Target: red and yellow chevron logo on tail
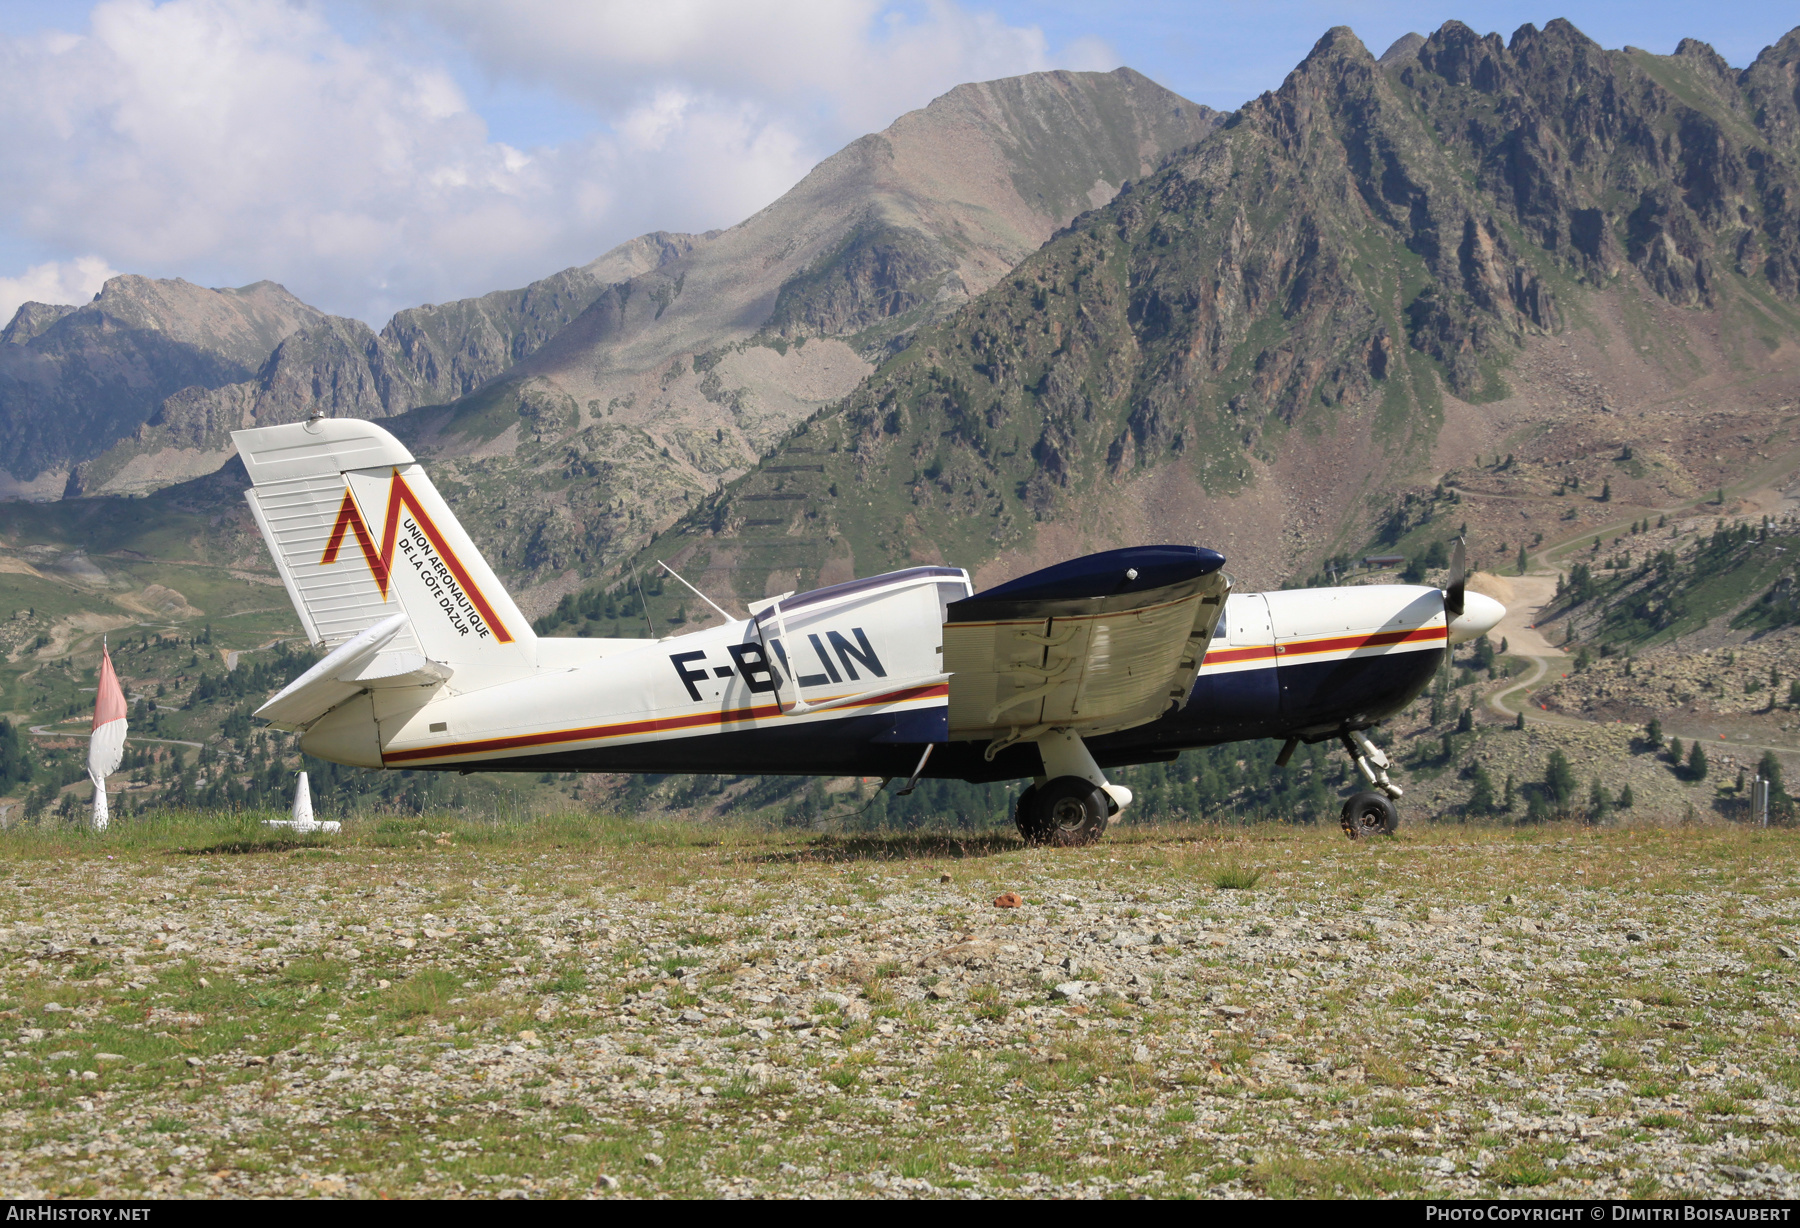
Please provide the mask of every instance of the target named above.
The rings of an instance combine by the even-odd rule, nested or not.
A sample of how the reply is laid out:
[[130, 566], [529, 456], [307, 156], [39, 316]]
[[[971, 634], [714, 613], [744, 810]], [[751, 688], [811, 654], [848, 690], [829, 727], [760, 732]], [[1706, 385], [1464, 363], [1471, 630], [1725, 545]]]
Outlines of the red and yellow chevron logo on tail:
[[390, 581], [389, 562], [392, 558], [396, 525], [391, 527], [382, 549], [378, 552], [348, 488], [347, 488], [329, 539], [320, 561], [320, 565], [330, 565], [336, 561], [346, 533], [352, 531], [385, 601], [387, 597]]
[[512, 642], [512, 637], [462, 563], [396, 468], [391, 477], [381, 546], [378, 551], [348, 484], [336, 520], [319, 563], [326, 566], [336, 562], [347, 535], [353, 534], [385, 601], [388, 597], [402, 508], [411, 514], [414, 523], [446, 565], [452, 576], [500, 642]]

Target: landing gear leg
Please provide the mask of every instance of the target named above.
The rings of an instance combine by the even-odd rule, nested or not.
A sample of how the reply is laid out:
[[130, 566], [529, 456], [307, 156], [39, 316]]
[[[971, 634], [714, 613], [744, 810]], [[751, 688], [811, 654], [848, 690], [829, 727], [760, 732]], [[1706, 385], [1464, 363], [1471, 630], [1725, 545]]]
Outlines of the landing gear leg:
[[1398, 826], [1398, 812], [1394, 802], [1403, 796], [1403, 790], [1389, 779], [1388, 773], [1391, 763], [1383, 751], [1372, 743], [1361, 730], [1351, 730], [1342, 735], [1342, 744], [1360, 773], [1374, 790], [1354, 795], [1342, 810], [1342, 825], [1347, 835], [1354, 839], [1369, 834], [1391, 834]]
[[1102, 835], [1112, 819], [1132, 799], [1129, 789], [1109, 784], [1079, 736], [1066, 730], [1052, 730], [1036, 740], [1044, 766], [1044, 779], [1020, 795], [1015, 812], [1015, 822], [1028, 844], [1074, 846], [1092, 843]]
[[1405, 792], [1388, 778], [1388, 770], [1392, 765], [1383, 751], [1372, 743], [1361, 730], [1353, 730], [1342, 735], [1343, 745], [1358, 770], [1373, 788], [1392, 800], [1399, 800]]

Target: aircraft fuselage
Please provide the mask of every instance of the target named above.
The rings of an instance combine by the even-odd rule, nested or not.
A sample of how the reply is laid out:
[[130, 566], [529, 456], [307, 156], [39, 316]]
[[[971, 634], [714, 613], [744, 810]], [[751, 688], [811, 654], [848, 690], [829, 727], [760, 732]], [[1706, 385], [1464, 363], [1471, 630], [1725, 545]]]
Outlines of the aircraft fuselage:
[[[956, 740], [946, 728], [947, 680], [914, 681], [934, 669], [940, 643], [920, 630], [938, 623], [940, 577], [924, 575], [914, 584], [916, 610], [894, 608], [894, 600], [847, 601], [815, 618], [790, 605], [788, 635], [760, 637], [749, 619], [664, 640], [603, 641], [609, 653], [585, 665], [436, 701], [408, 719], [383, 721], [394, 734], [360, 760], [369, 766], [445, 770], [907, 776], [915, 769], [923, 744], [937, 744], [923, 776], [985, 782], [1041, 774], [1036, 746], [1021, 742], [986, 758], [987, 739]], [[1366, 586], [1231, 595], [1185, 702], [1146, 724], [1086, 739], [1102, 767], [1166, 760], [1185, 749], [1258, 738], [1317, 740], [1373, 725], [1401, 709], [1424, 689], [1442, 660], [1449, 637], [1440, 589], [1413, 586]], [[853, 702], [806, 715], [784, 715], [777, 686]], [[311, 733], [307, 749], [342, 760], [342, 749]], [[459, 707], [478, 719], [459, 721]]]

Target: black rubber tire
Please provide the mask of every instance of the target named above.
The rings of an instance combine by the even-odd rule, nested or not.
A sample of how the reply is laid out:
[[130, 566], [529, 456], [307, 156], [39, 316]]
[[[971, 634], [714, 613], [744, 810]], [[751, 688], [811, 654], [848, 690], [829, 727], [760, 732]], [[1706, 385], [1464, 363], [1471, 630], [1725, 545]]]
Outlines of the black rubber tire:
[[1097, 786], [1081, 777], [1065, 776], [1028, 789], [1018, 799], [1014, 820], [1027, 844], [1054, 847], [1078, 847], [1094, 843], [1106, 830], [1112, 809], [1110, 798]]
[[1352, 840], [1366, 836], [1394, 834], [1399, 824], [1398, 811], [1392, 800], [1382, 793], [1362, 792], [1351, 797], [1344, 805], [1341, 816], [1341, 826]]
[[1015, 800], [1013, 810], [1013, 817], [1015, 825], [1028, 844], [1034, 843], [1031, 833], [1029, 817], [1032, 813], [1037, 787], [1034, 783], [1025, 787]]

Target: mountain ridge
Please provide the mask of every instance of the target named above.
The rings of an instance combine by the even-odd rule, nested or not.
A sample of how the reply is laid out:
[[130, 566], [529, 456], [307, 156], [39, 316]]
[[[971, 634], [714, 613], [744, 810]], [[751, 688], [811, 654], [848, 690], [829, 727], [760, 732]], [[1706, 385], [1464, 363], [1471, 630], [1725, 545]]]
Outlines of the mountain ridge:
[[216, 470], [231, 454], [230, 430], [297, 420], [316, 410], [331, 416], [383, 418], [467, 394], [531, 353], [584, 310], [607, 287], [705, 243], [709, 237], [653, 232], [619, 245], [585, 265], [565, 269], [522, 288], [398, 311], [378, 334], [359, 320], [325, 315], [282, 338], [250, 378], [221, 386], [195, 385], [170, 393], [132, 434], [76, 468], [67, 484], [69, 495], [142, 492]]
[[0, 496], [54, 493], [70, 463], [88, 458], [147, 416], [163, 396], [196, 383], [215, 386], [242, 379], [254, 372], [283, 338], [324, 315], [269, 281], [228, 289], [207, 289], [178, 278], [160, 281], [127, 273], [110, 279], [89, 303], [70, 309], [34, 303], [22, 306], [8, 325], [0, 354]]
[[1213, 129], [1221, 118], [1126, 69], [1110, 73], [1048, 73], [960, 87], [829, 157], [783, 197], [679, 259], [605, 291], [563, 331], [499, 379], [449, 407], [420, 410], [391, 425], [469, 501], [471, 519], [487, 531], [492, 552], [526, 573], [528, 606], [547, 590], [554, 598], [606, 562], [615, 562], [752, 463], [796, 423], [851, 391], [878, 359], [994, 281], [1071, 216]]
[[[1746, 431], [1764, 431], [1794, 397], [1800, 322], [1791, 262], [1800, 231], [1800, 149], [1772, 87], [1800, 64], [1800, 32], [1788, 35], [1743, 72], [1721, 75], [1716, 54], [1690, 39], [1674, 57], [1603, 49], [1563, 20], [1518, 30], [1510, 44], [1452, 21], [1384, 69], [1346, 27], [1330, 30], [1279, 89], [1250, 102], [1208, 139], [1068, 228], [983, 297], [937, 327], [650, 547], [652, 554], [704, 572], [740, 601], [916, 560], [967, 563], [986, 582], [1078, 550], [1162, 538], [1157, 523], [1173, 520], [1206, 545], [1228, 536], [1246, 577], [1271, 585], [1375, 539], [1410, 489], [1504, 447], [1520, 455], [1501, 487], [1556, 465], [1602, 466], [1604, 456], [1570, 455], [1561, 441], [1619, 442], [1618, 392], [1641, 398], [1643, 427], [1671, 433], [1665, 474], [1614, 475], [1619, 497], [1707, 485], [1722, 468], [1682, 399], [1728, 393]], [[1592, 520], [1574, 507], [1570, 523], [1533, 529], [1558, 534]], [[765, 508], [780, 493], [790, 513], [773, 525]], [[795, 477], [802, 452], [818, 477]], [[1401, 516], [1399, 537], [1422, 530]]]
[[[495, 553], [528, 563], [532, 584], [570, 587], [601, 557], [616, 557], [755, 461], [790, 425], [853, 388], [874, 359], [989, 284], [1075, 212], [1110, 197], [1119, 184], [1211, 130], [1222, 118], [1125, 69], [1107, 74], [1053, 73], [961, 86], [828, 158], [789, 194], [731, 230], [700, 236], [648, 235], [614, 250], [638, 249], [637, 265], [565, 290], [548, 324], [518, 343], [533, 321], [529, 299], [548, 284], [399, 313], [378, 335], [357, 321], [320, 317], [284, 338], [249, 379], [171, 389], [130, 435], [76, 467], [59, 494], [142, 493], [209, 474], [230, 457], [230, 429], [299, 418], [312, 410], [383, 418], [459, 487], [510, 486], [476, 521], [511, 536]], [[484, 306], [500, 299], [515, 331], [488, 327]], [[533, 483], [550, 486], [529, 514], [517, 506]], [[566, 490], [597, 478], [605, 490]]]

